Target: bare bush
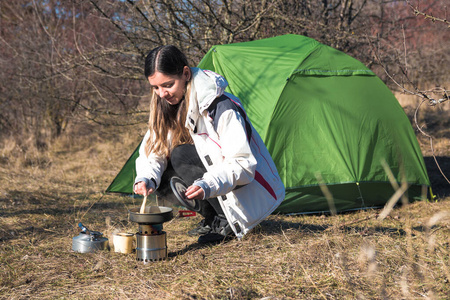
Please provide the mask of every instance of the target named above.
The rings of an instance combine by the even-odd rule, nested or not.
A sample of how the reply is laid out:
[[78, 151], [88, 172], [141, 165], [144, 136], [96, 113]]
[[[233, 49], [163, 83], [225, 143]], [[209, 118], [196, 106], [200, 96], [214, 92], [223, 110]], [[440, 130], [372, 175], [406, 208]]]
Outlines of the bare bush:
[[[84, 124], [127, 125], [146, 122], [147, 103], [141, 100], [147, 96], [147, 85], [142, 73], [143, 59], [151, 48], [164, 44], [175, 44], [185, 51], [194, 66], [213, 45], [254, 40], [290, 33], [305, 35], [350, 54], [370, 67], [389, 84], [389, 79], [384, 73], [382, 66], [391, 74], [397, 75], [407, 71], [411, 82], [424, 85], [428, 82], [437, 82], [442, 85], [448, 80], [445, 70], [440, 66], [447, 64], [449, 59], [444, 41], [448, 36], [448, 32], [427, 26], [429, 18], [420, 23], [413, 13], [418, 11], [429, 14], [428, 6], [434, 8], [444, 1], [422, 1], [420, 7], [413, 11], [407, 5], [411, 2], [384, 0], [330, 0], [318, 1], [264, 0], [254, 1], [232, 0], [197, 0], [83, 1], [79, 0], [61, 1], [18, 0], [0, 3], [0, 66], [2, 70], [0, 77], [0, 122], [1, 136], [12, 136], [24, 151], [30, 145], [44, 149], [49, 142], [64, 133], [76, 134]], [[372, 54], [372, 47], [379, 53], [379, 61]]]
[[121, 67], [130, 63], [130, 58], [122, 51], [123, 58], [116, 56], [112, 58], [110, 45], [123, 45], [122, 36], [116, 34], [106, 21], [96, 16], [92, 6], [81, 1], [64, 2], [56, 1], [16, 1], [11, 3], [2, 2], [0, 8], [2, 27], [0, 35], [1, 48], [0, 53], [0, 66], [2, 70], [0, 82], [1, 97], [1, 135], [9, 135], [15, 138], [18, 145], [24, 150], [29, 146], [44, 148], [48, 142], [64, 133], [69, 124], [81, 116], [96, 121], [99, 115], [106, 115], [111, 111], [118, 113], [127, 113], [137, 107], [140, 93], [140, 85], [133, 74], [122, 72]]

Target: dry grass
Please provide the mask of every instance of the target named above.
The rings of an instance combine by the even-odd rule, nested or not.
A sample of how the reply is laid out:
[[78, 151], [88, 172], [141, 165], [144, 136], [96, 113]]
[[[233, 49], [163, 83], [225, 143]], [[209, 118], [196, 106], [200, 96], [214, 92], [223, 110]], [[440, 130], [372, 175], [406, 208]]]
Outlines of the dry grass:
[[[435, 190], [439, 197], [437, 202], [419, 202], [397, 208], [384, 220], [377, 220], [380, 211], [362, 211], [332, 216], [316, 215], [290, 216], [272, 215], [241, 241], [233, 240], [216, 246], [201, 246], [196, 243], [196, 238], [184, 234], [198, 222], [199, 218], [176, 218], [164, 225], [168, 238], [169, 260], [145, 264], [135, 261], [135, 254], [126, 255], [108, 251], [86, 254], [74, 253], [71, 249], [72, 238], [78, 234], [77, 222], [81, 221], [91, 229], [101, 231], [109, 238], [115, 230], [136, 232], [137, 224], [128, 222], [127, 209], [140, 205], [140, 199], [101, 194], [135, 146], [131, 134], [117, 136], [61, 141], [44, 154], [36, 152], [25, 158], [19, 155], [13, 156], [14, 147], [3, 147], [0, 165], [0, 299], [259, 299], [446, 299], [450, 293], [450, 197], [449, 186], [442, 183], [436, 174], [431, 161], [427, 162]], [[437, 149], [447, 163], [450, 156], [449, 147]], [[448, 145], [450, 137], [445, 133], [440, 136], [438, 145]], [[427, 157], [427, 144], [423, 142], [423, 151]], [[438, 135], [447, 127], [436, 128]]]

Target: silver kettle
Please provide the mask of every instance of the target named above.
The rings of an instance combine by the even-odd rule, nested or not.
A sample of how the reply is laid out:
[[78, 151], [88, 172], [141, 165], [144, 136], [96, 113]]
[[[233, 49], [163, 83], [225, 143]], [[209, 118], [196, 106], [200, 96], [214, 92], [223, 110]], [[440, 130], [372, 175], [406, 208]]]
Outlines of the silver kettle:
[[108, 239], [104, 237], [102, 233], [97, 231], [91, 231], [87, 228], [80, 222], [78, 225], [80, 227], [81, 231], [78, 236], [74, 237], [72, 240], [72, 250], [76, 252], [85, 253], [95, 252], [97, 250], [104, 250], [109, 248]]

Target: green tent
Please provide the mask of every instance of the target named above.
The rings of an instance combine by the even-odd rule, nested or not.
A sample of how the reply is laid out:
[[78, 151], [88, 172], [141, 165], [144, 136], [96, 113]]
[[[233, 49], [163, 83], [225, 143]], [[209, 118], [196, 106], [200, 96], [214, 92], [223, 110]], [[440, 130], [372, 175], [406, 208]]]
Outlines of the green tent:
[[[276, 212], [291, 213], [325, 212], [331, 209], [319, 186], [324, 183], [332, 194], [334, 206], [340, 211], [383, 206], [395, 192], [381, 162], [386, 162], [398, 182], [409, 182], [407, 193], [410, 200], [419, 199], [430, 184], [422, 155], [412, 127], [405, 113], [392, 93], [374, 73], [359, 61], [337, 50], [306, 37], [298, 35], [286, 35], [256, 41], [213, 46], [199, 64], [200, 68], [212, 70], [224, 76], [229, 83], [228, 91], [240, 98], [254, 126], [260, 134], [273, 158], [286, 188], [286, 198]], [[107, 191], [130, 193], [134, 175], [134, 155], [116, 178]]]

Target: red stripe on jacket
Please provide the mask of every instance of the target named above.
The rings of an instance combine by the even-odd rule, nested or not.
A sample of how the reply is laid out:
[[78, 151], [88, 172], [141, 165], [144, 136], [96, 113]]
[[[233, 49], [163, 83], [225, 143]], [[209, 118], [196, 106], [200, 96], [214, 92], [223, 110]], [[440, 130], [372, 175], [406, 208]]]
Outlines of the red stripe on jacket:
[[271, 194], [274, 199], [277, 199], [276, 195], [274, 191], [270, 185], [259, 172], [255, 171], [255, 180], [259, 183]]

